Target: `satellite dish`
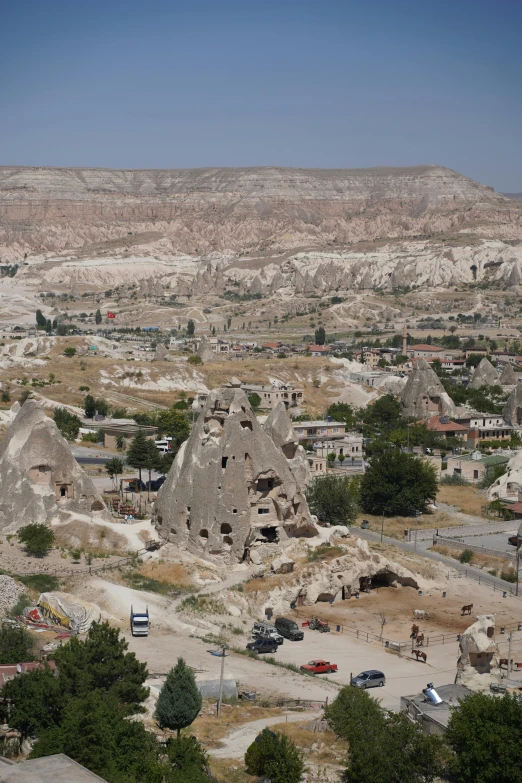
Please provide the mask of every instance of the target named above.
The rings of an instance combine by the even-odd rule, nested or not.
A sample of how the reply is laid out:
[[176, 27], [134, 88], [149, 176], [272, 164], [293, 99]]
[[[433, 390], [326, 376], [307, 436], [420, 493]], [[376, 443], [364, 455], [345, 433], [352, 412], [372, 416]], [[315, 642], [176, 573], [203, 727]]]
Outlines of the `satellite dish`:
[[18, 663], [16, 669], [17, 667], [17, 673], [21, 674], [22, 672], [22, 667], [20, 663]]

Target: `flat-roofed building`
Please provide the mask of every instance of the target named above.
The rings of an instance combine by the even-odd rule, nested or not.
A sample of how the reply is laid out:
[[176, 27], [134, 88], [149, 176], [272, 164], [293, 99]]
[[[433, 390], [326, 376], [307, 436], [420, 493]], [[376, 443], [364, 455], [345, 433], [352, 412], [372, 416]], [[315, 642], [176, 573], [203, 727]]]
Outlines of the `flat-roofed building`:
[[295, 407], [301, 405], [304, 400], [304, 391], [303, 387], [295, 387], [291, 385], [268, 385], [249, 383], [242, 383], [241, 387], [247, 395], [256, 394], [260, 397], [260, 408], [265, 409], [270, 409], [280, 402], [284, 403], [286, 408]]
[[295, 422], [293, 424], [294, 432], [300, 441], [317, 440], [324, 440], [334, 438], [341, 438], [345, 435], [346, 427], [345, 422], [339, 422], [323, 420]]

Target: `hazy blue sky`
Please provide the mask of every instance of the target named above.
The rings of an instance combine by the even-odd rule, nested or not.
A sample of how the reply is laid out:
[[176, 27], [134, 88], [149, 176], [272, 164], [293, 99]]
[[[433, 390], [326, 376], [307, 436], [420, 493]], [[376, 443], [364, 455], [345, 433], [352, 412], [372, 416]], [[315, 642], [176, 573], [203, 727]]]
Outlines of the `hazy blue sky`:
[[522, 191], [522, 2], [516, 0], [195, 0], [0, 0], [0, 164], [153, 168], [270, 165], [313, 167], [353, 167], [431, 163], [443, 164], [503, 191]]

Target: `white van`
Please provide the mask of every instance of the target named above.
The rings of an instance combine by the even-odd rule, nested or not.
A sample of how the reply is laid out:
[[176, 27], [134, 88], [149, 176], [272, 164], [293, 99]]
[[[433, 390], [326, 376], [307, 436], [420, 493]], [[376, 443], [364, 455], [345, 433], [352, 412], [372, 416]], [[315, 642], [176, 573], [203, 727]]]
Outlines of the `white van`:
[[277, 631], [273, 625], [262, 622], [255, 622], [252, 630], [252, 634], [255, 638], [264, 639], [270, 639], [274, 641], [279, 645], [283, 644], [284, 639]]
[[171, 445], [172, 437], [166, 437], [166, 438], [155, 441], [155, 445], [158, 451], [162, 453], [168, 453], [171, 449]]

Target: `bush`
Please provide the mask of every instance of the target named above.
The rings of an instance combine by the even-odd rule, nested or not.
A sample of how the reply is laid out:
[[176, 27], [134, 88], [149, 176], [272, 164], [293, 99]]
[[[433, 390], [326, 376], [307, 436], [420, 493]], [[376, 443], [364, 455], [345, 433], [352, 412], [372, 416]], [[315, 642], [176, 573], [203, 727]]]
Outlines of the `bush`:
[[188, 357], [187, 362], [192, 365], [200, 365], [203, 363], [201, 357], [197, 355], [192, 355]]
[[502, 570], [500, 578], [510, 583], [516, 583], [517, 579], [516, 572], [513, 570], [507, 570], [509, 571]]
[[40, 593], [45, 592], [51, 592], [59, 589], [60, 585], [59, 580], [53, 575], [41, 573], [43, 574], [37, 574], [21, 576], [18, 577], [19, 581], [23, 583], [26, 586]]
[[347, 525], [355, 520], [358, 510], [358, 493], [359, 485], [357, 479], [329, 474], [330, 475], [319, 476], [309, 483], [305, 492], [312, 514], [316, 515], [320, 521], [341, 525]]
[[451, 486], [458, 485], [470, 485], [470, 482], [464, 478], [461, 474], [454, 473], [452, 474], [448, 474], [443, 476], [440, 481], [440, 485], [447, 485]]
[[245, 756], [245, 764], [248, 774], [268, 777], [272, 783], [299, 783], [305, 770], [302, 756], [294, 744], [286, 735], [273, 732], [266, 727], [247, 750]]
[[28, 553], [34, 556], [41, 557], [47, 554], [48, 550], [53, 546], [55, 540], [55, 536], [52, 530], [43, 524], [32, 523], [20, 529], [18, 533], [19, 541], [25, 545]]
[[459, 561], [464, 564], [465, 563], [469, 563], [473, 560], [474, 554], [472, 550], [468, 549], [464, 549], [460, 554], [459, 557]]
[[71, 358], [75, 356], [76, 354], [76, 348], [71, 346], [69, 346], [65, 348], [64, 352], [63, 352], [66, 357]]

